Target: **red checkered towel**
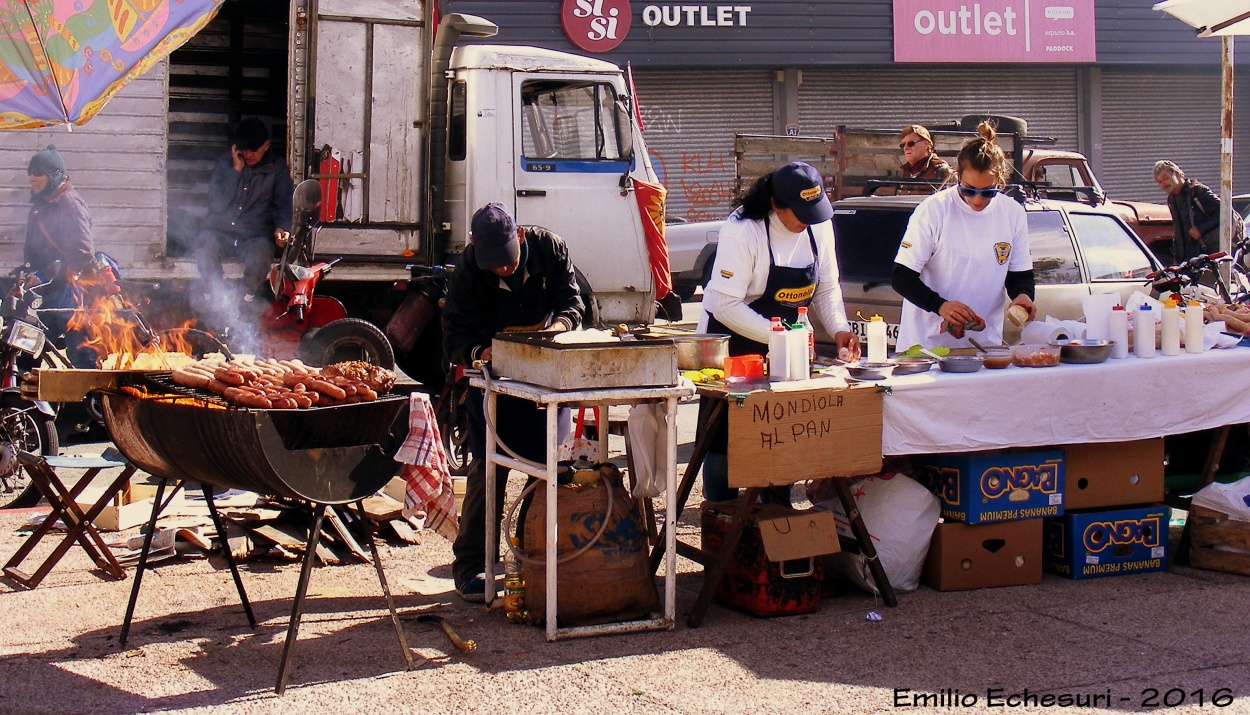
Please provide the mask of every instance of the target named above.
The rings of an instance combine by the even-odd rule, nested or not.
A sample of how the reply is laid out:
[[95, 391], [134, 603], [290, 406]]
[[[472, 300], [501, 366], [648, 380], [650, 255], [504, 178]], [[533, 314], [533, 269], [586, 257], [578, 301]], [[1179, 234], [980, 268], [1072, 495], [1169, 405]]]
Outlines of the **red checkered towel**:
[[403, 513], [404, 517], [423, 516], [425, 528], [433, 530], [450, 540], [454, 540], [458, 532], [458, 527], [452, 482], [434, 409], [427, 394], [415, 392], [410, 395], [409, 434], [393, 459], [404, 464], [402, 475], [407, 484]]

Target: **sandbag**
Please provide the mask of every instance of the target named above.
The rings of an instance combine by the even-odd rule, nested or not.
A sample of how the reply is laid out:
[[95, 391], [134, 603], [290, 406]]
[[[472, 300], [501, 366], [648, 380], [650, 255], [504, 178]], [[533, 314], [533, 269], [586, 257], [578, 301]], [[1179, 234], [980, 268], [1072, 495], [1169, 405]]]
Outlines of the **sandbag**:
[[[590, 543], [607, 518], [607, 525], [598, 541], [583, 553], [568, 561], [558, 563], [558, 616], [561, 627], [639, 619], [655, 611], [659, 604], [654, 576], [650, 571], [645, 522], [635, 500], [631, 498], [615, 470], [607, 470], [616, 473], [605, 480], [611, 484], [612, 504], [609, 514], [609, 489], [603, 481], [590, 485], [564, 485], [557, 496], [558, 554], [561, 559]], [[546, 481], [537, 485], [524, 524], [524, 557], [522, 561], [525, 588], [524, 601], [531, 623], [543, 623], [546, 615], [546, 531]]]

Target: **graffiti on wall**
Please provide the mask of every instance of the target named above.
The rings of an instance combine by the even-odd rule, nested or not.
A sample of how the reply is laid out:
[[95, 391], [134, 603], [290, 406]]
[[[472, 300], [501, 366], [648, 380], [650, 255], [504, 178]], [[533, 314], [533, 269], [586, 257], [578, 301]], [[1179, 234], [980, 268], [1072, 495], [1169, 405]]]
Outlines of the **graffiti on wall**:
[[657, 145], [681, 144], [670, 140], [682, 138], [684, 124], [681, 110], [672, 111], [653, 105], [642, 107], [642, 116], [649, 140], [649, 153], [654, 168], [669, 192], [669, 213], [691, 221], [715, 220], [726, 217], [734, 198], [734, 157], [729, 147], [724, 151], [657, 148]]

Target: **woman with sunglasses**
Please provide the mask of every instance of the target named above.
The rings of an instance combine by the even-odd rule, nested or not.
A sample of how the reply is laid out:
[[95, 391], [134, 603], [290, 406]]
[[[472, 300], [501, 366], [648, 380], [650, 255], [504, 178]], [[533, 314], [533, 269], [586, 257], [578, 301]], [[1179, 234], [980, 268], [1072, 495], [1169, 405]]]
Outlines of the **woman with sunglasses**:
[[897, 344], [900, 350], [912, 345], [964, 347], [969, 343], [946, 332], [947, 325], [965, 326], [980, 318], [986, 324], [982, 333], [973, 336], [982, 344], [1001, 344], [1006, 301], [1025, 309], [1030, 319], [1035, 316], [1034, 285], [1025, 210], [1014, 200], [999, 193], [1011, 169], [1001, 149], [995, 143], [994, 125], [985, 121], [976, 128], [979, 136], [966, 142], [957, 158], [958, 182], [923, 201], [913, 213], [898, 252], [892, 274], [892, 286], [905, 299]]

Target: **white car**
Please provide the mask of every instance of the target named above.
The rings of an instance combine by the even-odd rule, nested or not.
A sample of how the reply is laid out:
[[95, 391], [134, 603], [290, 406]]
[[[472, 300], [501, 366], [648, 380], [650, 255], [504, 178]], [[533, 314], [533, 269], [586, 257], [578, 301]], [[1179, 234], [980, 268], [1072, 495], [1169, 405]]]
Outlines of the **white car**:
[[673, 282], [673, 290], [685, 301], [691, 300], [696, 288], [707, 283], [715, 255], [719, 231], [724, 221], [690, 222], [670, 217], [666, 222], [665, 233], [669, 251], [670, 266]]

